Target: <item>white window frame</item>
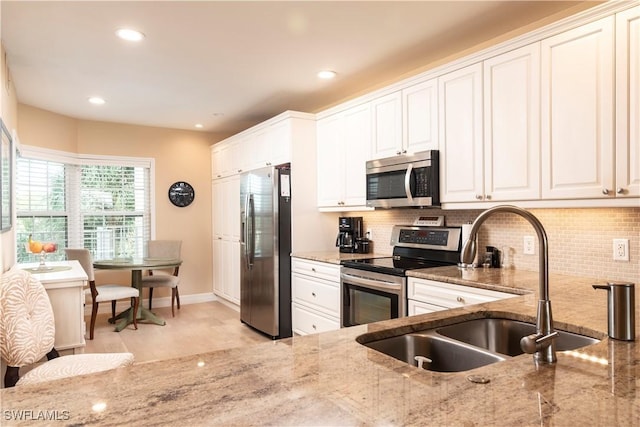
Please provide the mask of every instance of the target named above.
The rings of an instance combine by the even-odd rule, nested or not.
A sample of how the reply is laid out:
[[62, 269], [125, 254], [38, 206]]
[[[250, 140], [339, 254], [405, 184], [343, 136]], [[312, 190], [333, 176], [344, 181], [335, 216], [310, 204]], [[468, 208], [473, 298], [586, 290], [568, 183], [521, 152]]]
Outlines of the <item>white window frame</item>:
[[[51, 149], [21, 144], [19, 150], [20, 157], [38, 160], [56, 162], [65, 164], [80, 165], [116, 166], [149, 168], [149, 189], [150, 193], [149, 198], [150, 210], [149, 227], [150, 239], [154, 239], [156, 234], [155, 195], [155, 159], [148, 157], [136, 157], [101, 155], [97, 155], [74, 153]], [[68, 241], [69, 247], [80, 247], [84, 242]], [[70, 227], [74, 225], [69, 224]]]

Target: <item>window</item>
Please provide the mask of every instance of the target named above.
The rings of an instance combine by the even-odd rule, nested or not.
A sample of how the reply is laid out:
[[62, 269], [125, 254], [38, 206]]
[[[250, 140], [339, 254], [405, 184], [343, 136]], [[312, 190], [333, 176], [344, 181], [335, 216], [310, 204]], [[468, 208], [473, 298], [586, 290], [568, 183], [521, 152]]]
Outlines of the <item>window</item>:
[[95, 260], [122, 257], [142, 257], [145, 242], [151, 238], [151, 184], [150, 180], [153, 164], [152, 159], [140, 159], [94, 156], [81, 156], [47, 150], [24, 147], [17, 160], [16, 199], [17, 222], [16, 226], [17, 262], [32, 262], [37, 260], [36, 256], [28, 252], [25, 244], [31, 234], [34, 240], [58, 243], [58, 253], [46, 255], [48, 260], [65, 260], [64, 247], [84, 247], [90, 249]]

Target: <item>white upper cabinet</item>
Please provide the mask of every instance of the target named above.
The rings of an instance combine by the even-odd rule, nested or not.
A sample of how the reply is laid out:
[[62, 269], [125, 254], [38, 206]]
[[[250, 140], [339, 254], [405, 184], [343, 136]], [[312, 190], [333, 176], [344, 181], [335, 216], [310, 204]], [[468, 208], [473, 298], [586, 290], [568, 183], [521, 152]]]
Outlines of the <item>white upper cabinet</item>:
[[267, 166], [276, 165], [291, 162], [291, 146], [294, 135], [294, 130], [292, 126], [292, 118], [286, 117], [270, 123], [256, 127], [218, 143], [212, 147], [212, 179], [218, 179]]
[[371, 126], [371, 113], [369, 103], [354, 107], [319, 120], [317, 124], [317, 157], [318, 167], [317, 186], [318, 208], [330, 210], [356, 209], [366, 207], [366, 161], [369, 157]]
[[478, 63], [446, 74], [438, 78], [439, 108], [440, 181], [441, 187], [441, 202], [468, 202], [477, 198], [482, 200], [484, 196], [483, 181], [483, 161], [482, 90], [482, 64]]
[[551, 37], [541, 42], [542, 81], [541, 128], [542, 156], [542, 198], [547, 199], [566, 199], [615, 197], [614, 144], [614, 17], [610, 16]]
[[291, 160], [291, 146], [294, 138], [291, 120], [284, 120], [270, 125], [266, 134], [266, 145], [268, 148], [268, 155], [264, 158], [265, 166], [277, 165], [290, 162]]
[[640, 5], [618, 14], [616, 18], [616, 149], [616, 197], [640, 197]]
[[402, 138], [402, 111], [401, 92], [398, 91], [371, 101], [371, 110], [373, 130], [371, 137], [371, 147], [372, 158], [379, 158], [390, 157], [396, 155], [405, 154], [407, 150], [403, 147]]
[[438, 139], [438, 83], [437, 79], [432, 79], [427, 81], [414, 85], [402, 90], [402, 110], [403, 132], [403, 150], [410, 154], [428, 150], [436, 150], [439, 148]]
[[484, 191], [482, 195], [485, 200], [496, 201], [537, 200], [540, 196], [540, 122], [539, 116], [540, 100], [540, 46], [538, 42], [484, 61]]
[[341, 114], [336, 114], [322, 119], [317, 122], [317, 161], [318, 165], [317, 172], [317, 203], [319, 208], [328, 207], [339, 207], [343, 202], [343, 193], [345, 161], [345, 155], [342, 149], [342, 119]]
[[414, 153], [427, 150], [438, 150], [438, 91], [437, 78], [419, 83], [371, 101], [371, 105], [373, 129], [371, 137], [371, 158], [376, 159]]

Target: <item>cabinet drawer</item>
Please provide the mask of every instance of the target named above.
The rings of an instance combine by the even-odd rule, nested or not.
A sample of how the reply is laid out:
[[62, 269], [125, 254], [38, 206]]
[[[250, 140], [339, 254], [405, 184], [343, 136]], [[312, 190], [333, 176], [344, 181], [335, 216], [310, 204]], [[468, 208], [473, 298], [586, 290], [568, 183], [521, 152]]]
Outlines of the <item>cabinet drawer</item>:
[[303, 306], [293, 303], [292, 308], [292, 319], [293, 331], [298, 334], [304, 335], [329, 331], [340, 329], [340, 323], [338, 318], [334, 318], [326, 317]]
[[412, 299], [418, 301], [448, 308], [454, 308], [474, 304], [489, 302], [501, 299], [514, 297], [518, 295], [478, 288], [422, 279], [409, 278], [408, 283], [408, 299]]
[[292, 273], [292, 293], [293, 301], [309, 306], [322, 312], [335, 317], [339, 317], [340, 293], [340, 289], [338, 285], [334, 283], [318, 279], [314, 279], [297, 273]]
[[296, 258], [292, 258], [292, 272], [308, 275], [313, 277], [327, 280], [335, 282], [339, 285], [340, 279], [340, 266], [338, 265]]
[[408, 316], [430, 313], [445, 310], [448, 308], [440, 306], [418, 301], [412, 300], [408, 300]]

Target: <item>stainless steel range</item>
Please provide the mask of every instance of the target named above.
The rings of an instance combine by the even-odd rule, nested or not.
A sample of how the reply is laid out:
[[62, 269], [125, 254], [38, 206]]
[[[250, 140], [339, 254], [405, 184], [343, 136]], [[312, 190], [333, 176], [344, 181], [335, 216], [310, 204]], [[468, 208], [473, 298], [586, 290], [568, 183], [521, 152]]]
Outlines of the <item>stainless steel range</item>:
[[456, 265], [460, 259], [461, 237], [461, 227], [393, 226], [391, 241], [394, 254], [390, 257], [361, 259], [343, 262], [341, 272], [341, 325], [345, 327], [391, 319], [406, 316], [407, 310], [406, 294], [407, 282], [406, 274], [408, 270], [451, 265]]

